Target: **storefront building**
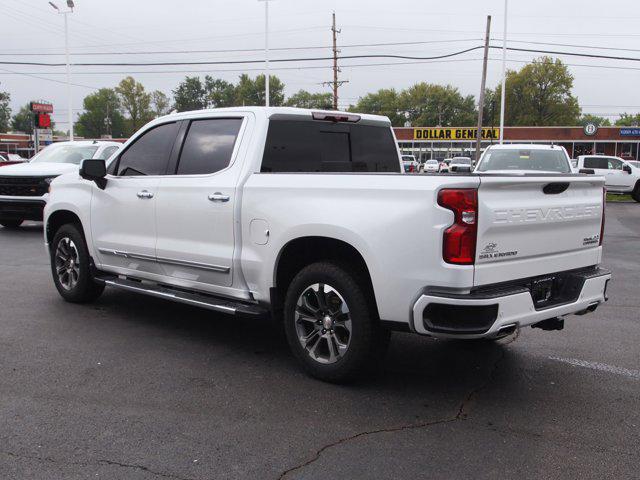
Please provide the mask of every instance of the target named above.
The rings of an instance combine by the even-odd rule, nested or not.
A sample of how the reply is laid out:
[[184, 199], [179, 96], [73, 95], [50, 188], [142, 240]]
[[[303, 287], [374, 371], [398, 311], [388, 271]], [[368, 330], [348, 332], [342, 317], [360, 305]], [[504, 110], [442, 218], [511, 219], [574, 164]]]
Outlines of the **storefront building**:
[[[639, 160], [640, 127], [600, 127], [590, 124], [584, 127], [505, 127], [504, 143], [532, 143], [553, 144], [565, 147], [572, 159], [582, 155], [599, 154], [617, 156], [627, 159]], [[473, 157], [475, 149], [476, 128], [446, 127], [395, 127], [394, 131], [402, 153], [411, 153], [421, 160], [449, 158], [455, 156], [466, 156]], [[481, 147], [483, 150], [492, 144], [499, 143], [499, 128], [483, 128]]]

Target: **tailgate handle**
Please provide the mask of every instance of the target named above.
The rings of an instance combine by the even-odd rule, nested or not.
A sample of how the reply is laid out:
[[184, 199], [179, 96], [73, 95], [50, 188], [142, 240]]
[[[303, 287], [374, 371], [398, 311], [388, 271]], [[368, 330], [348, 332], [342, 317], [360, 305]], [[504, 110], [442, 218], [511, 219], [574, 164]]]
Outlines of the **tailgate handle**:
[[558, 194], [563, 192], [567, 190], [570, 184], [569, 182], [558, 182], [554, 183], [550, 183], [544, 186], [542, 191], [546, 194]]

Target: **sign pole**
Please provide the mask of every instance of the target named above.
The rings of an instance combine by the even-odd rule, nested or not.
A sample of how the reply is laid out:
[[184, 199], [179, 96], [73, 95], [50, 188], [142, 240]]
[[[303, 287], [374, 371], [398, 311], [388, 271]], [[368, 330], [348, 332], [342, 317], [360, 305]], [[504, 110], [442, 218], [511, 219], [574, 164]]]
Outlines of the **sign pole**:
[[481, 146], [482, 135], [483, 115], [484, 103], [486, 80], [487, 70], [488, 54], [490, 34], [491, 16], [487, 16], [487, 20], [485, 41], [483, 63], [483, 67], [478, 109], [478, 121], [476, 138], [475, 161], [479, 161]]
[[500, 139], [499, 143], [502, 144], [504, 140], [504, 125], [506, 94], [506, 59], [507, 37], [507, 22], [508, 4], [508, 0], [505, 0], [504, 5], [504, 20], [503, 35], [502, 58], [502, 77], [501, 92], [500, 115]]

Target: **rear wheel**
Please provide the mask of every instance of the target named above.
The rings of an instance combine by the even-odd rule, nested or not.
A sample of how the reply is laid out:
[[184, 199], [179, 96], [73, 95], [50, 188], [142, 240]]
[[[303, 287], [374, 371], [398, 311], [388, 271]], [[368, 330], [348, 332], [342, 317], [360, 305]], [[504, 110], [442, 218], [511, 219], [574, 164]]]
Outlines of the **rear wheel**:
[[54, 283], [61, 296], [67, 301], [75, 303], [81, 303], [90, 302], [98, 298], [104, 290], [104, 285], [96, 283], [93, 277], [90, 266], [90, 258], [84, 238], [75, 224], [66, 224], [59, 228], [55, 234], [50, 250], [51, 260], [51, 266]]
[[0, 225], [1, 225], [6, 228], [12, 229], [17, 228], [22, 224], [24, 220], [22, 219], [0, 219]]
[[389, 339], [389, 332], [381, 329], [370, 300], [362, 283], [357, 281], [356, 276], [340, 266], [330, 263], [320, 262], [305, 267], [298, 273], [289, 286], [286, 296], [284, 310], [285, 331], [290, 348], [304, 369], [311, 375], [321, 380], [338, 383], [352, 380], [360, 374], [378, 364], [385, 354]]

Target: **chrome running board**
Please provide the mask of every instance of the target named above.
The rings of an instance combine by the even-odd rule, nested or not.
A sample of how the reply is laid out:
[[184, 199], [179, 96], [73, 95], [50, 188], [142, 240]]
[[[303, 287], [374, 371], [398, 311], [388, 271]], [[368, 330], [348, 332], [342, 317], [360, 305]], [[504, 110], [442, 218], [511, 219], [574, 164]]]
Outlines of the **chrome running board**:
[[105, 285], [125, 290], [143, 294], [190, 305], [204, 308], [218, 312], [234, 315], [239, 315], [255, 317], [268, 315], [268, 310], [260, 305], [236, 301], [207, 294], [188, 292], [167, 287], [156, 284], [123, 278], [110, 276], [101, 278], [99, 276], [96, 280], [103, 282]]

